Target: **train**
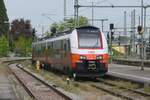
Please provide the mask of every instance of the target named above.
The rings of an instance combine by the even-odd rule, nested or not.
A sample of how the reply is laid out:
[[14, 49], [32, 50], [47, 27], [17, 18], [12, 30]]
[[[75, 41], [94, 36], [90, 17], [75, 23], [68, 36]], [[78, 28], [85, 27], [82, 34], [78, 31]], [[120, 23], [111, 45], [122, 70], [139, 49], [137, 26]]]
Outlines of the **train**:
[[107, 41], [103, 32], [101, 32], [99, 28], [94, 26], [81, 26], [83, 27], [78, 27], [71, 30], [66, 31], [57, 33], [51, 37], [50, 38], [39, 41], [33, 42], [32, 45], [32, 61], [34, 62], [39, 61], [42, 67], [43, 68], [50, 69], [54, 69], [60, 71], [73, 77], [73, 78], [80, 77], [90, 77], [95, 78], [103, 76], [108, 72], [108, 62], [109, 58]]

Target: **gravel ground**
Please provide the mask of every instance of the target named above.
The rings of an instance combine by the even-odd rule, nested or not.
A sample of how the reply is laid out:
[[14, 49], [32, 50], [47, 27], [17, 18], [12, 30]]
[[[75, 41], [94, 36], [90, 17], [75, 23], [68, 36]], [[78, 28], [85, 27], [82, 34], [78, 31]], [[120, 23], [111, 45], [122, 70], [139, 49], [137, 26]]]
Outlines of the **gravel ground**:
[[81, 82], [76, 82], [72, 80], [71, 80], [69, 85], [68, 85], [66, 80], [67, 76], [60, 74], [55, 74], [51, 72], [43, 70], [37, 71], [34, 66], [31, 65], [31, 62], [28, 61], [22, 62], [22, 65], [27, 66], [23, 68], [26, 68], [37, 75], [38, 76], [42, 77], [43, 78], [51, 84], [55, 84], [56, 87], [60, 90], [71, 96], [74, 100], [123, 100], [121, 99], [104, 92], [97, 89], [91, 86], [86, 81], [86, 85], [84, 81], [83, 83]]
[[10, 79], [12, 83], [13, 89], [18, 99], [19, 97], [19, 100], [33, 100], [33, 97], [32, 99], [24, 89], [17, 79], [14, 77], [16, 76], [10, 75], [9, 78]]
[[8, 99], [11, 100], [9, 99], [13, 100], [17, 100], [17, 98], [14, 91], [13, 92], [13, 88], [10, 80], [9, 79], [9, 75], [7, 69], [8, 68], [4, 68], [7, 66], [2, 65], [1, 60], [0, 62], [0, 100]]
[[6, 62], [5, 64], [1, 62], [4, 60], [7, 60], [4, 58], [0, 58], [0, 100], [33, 100], [27, 93], [22, 86], [15, 77], [10, 71], [8, 68], [8, 64]]

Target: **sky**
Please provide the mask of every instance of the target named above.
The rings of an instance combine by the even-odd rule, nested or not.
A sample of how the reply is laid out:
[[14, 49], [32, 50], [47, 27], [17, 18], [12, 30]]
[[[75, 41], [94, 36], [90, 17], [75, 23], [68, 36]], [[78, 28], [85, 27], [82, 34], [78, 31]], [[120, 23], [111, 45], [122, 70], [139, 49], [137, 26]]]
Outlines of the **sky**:
[[[64, 16], [63, 12], [64, 8], [63, 9], [64, 3], [63, 5], [64, 0], [4, 0], [5, 2], [6, 7], [8, 16], [9, 16], [10, 22], [15, 19], [20, 18], [28, 19], [31, 20], [31, 24], [37, 29], [38, 33], [42, 33], [42, 29], [44, 31], [48, 31], [48, 27], [51, 26], [49, 25], [55, 22], [59, 22], [63, 21]], [[136, 19], [137, 17], [136, 23], [138, 23], [138, 16], [140, 15], [140, 11], [142, 11], [138, 8], [94, 8], [94, 18], [97, 19], [104, 19], [102, 18], [108, 19], [108, 21], [104, 23], [104, 30], [108, 30], [110, 22], [115, 24], [115, 27], [123, 27], [124, 13], [125, 10], [127, 13], [127, 25], [130, 26], [131, 22], [131, 11], [136, 10]], [[94, 5], [112, 5], [116, 6], [123, 5], [141, 5], [141, 0], [79, 0], [79, 4], [82, 5], [91, 5], [93, 1]], [[73, 17], [74, 11], [74, 0], [66, 0], [67, 2], [67, 17]], [[90, 8], [80, 8], [79, 11], [79, 15], [85, 16], [89, 19], [91, 19], [92, 13], [92, 9]], [[101, 22], [94, 22], [94, 25], [98, 27], [101, 27]], [[150, 0], [144, 0], [144, 5], [150, 5]], [[148, 14], [147, 19], [147, 24], [149, 25], [150, 17]], [[150, 13], [150, 7], [147, 11], [147, 13]]]

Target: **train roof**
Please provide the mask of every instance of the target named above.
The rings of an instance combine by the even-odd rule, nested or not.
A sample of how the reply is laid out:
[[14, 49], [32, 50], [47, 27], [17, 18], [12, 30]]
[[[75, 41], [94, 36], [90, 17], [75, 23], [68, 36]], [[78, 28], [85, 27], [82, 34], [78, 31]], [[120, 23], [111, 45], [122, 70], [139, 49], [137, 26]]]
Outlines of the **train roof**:
[[[49, 37], [43, 38], [37, 42], [42, 43], [44, 43], [46, 41], [55, 40], [57, 38], [63, 37], [64, 39], [65, 35], [71, 34], [72, 31], [76, 29], [78, 30], [79, 29], [100, 29], [98, 27], [92, 26], [79, 26], [81, 27], [77, 27], [71, 30], [67, 30], [62, 32], [59, 32], [54, 35]], [[33, 42], [36, 43], [36, 42], [37, 41]], [[68, 36], [67, 35], [67, 37], [68, 37]]]
[[78, 27], [74, 29], [90, 29], [88, 28], [93, 29], [100, 29], [98, 27], [92, 26], [80, 26], [82, 27]]
[[[92, 26], [81, 26], [76, 28], [74, 28], [78, 30], [79, 29], [100, 29], [98, 27]], [[67, 34], [70, 34], [74, 29], [70, 30], [68, 30], [61, 32], [56, 33], [55, 37], [56, 36], [59, 36]]]
[[70, 37], [70, 34], [65, 35], [57, 36], [56, 36], [49, 38], [38, 41], [33, 42], [33, 44], [42, 44], [47, 42], [60, 40], [67, 39]]

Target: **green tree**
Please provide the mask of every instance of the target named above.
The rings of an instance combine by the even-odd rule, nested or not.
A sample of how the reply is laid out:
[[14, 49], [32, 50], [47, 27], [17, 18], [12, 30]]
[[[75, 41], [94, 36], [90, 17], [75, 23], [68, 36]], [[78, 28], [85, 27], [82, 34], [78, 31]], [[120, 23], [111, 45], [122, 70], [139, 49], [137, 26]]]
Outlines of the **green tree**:
[[8, 47], [8, 42], [5, 36], [3, 34], [0, 38], [0, 56], [2, 57], [3, 56], [7, 56], [9, 50]]
[[10, 38], [11, 43], [10, 44], [11, 50], [16, 52], [17, 53], [18, 53], [23, 56], [28, 55], [30, 53], [31, 55], [31, 51], [32, 39], [34, 40], [36, 38], [35, 35], [36, 30], [33, 28], [32, 27], [31, 22], [30, 20], [26, 20], [21, 18], [22, 19], [16, 19], [11, 22], [11, 31], [10, 29], [11, 36], [11, 40]]
[[32, 38], [26, 38], [26, 43], [25, 47], [26, 45], [26, 50], [27, 56], [31, 55], [32, 51]]
[[[72, 18], [69, 19], [63, 22], [55, 23], [53, 23], [50, 27], [52, 31], [53, 27], [54, 29], [55, 27], [57, 32], [61, 32], [65, 30], [73, 29], [75, 26], [75, 20]], [[86, 17], [80, 16], [79, 19], [79, 26], [84, 26], [89, 25], [88, 20]]]
[[9, 24], [7, 23], [8, 21], [7, 11], [5, 7], [4, 0], [0, 0], [0, 35], [5, 34], [6, 37], [9, 30]]
[[31, 31], [33, 31], [32, 26], [30, 20], [26, 20], [21, 18], [22, 19], [16, 19], [11, 22], [11, 28], [10, 32], [13, 37], [12, 36], [13, 40], [17, 40], [20, 36], [32, 37], [33, 33], [32, 35], [33, 32]]
[[17, 42], [16, 40], [14, 43], [15, 52], [21, 55], [22, 56], [29, 56], [31, 54], [32, 50], [32, 38], [25, 38], [22, 36], [20, 36]]
[[80, 16], [79, 19], [79, 26], [82, 26], [89, 25], [88, 20], [86, 17], [82, 16]]

